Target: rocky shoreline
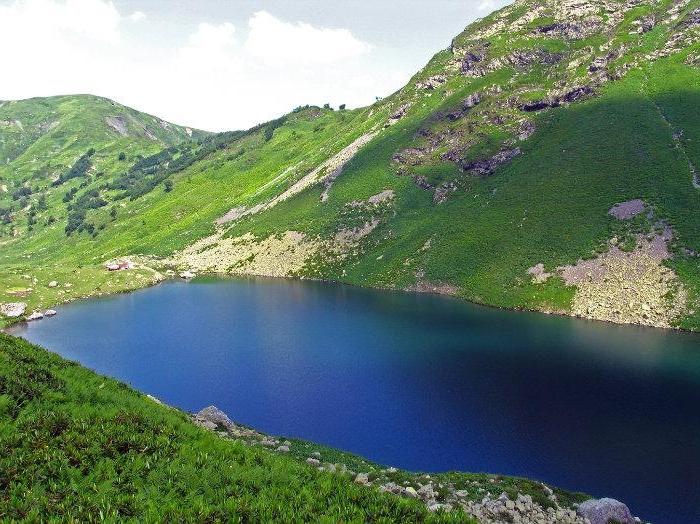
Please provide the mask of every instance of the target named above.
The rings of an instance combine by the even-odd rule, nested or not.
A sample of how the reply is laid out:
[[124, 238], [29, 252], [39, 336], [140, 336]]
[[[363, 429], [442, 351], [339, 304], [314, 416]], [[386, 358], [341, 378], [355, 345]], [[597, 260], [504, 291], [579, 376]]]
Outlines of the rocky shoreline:
[[607, 524], [612, 521], [621, 524], [634, 524], [643, 522], [632, 515], [626, 504], [610, 498], [594, 499], [579, 495], [572, 497], [567, 493], [539, 482], [493, 475], [460, 473], [434, 474], [412, 473], [371, 463], [355, 456], [297, 440], [273, 437], [234, 422], [223, 412], [214, 406], [208, 406], [190, 417], [194, 423], [225, 438], [234, 439], [251, 446], [262, 446], [273, 452], [289, 455], [317, 470], [344, 476], [358, 484], [403, 497], [420, 500], [432, 512], [445, 512], [460, 511], [485, 524], [508, 523], [535, 524]]

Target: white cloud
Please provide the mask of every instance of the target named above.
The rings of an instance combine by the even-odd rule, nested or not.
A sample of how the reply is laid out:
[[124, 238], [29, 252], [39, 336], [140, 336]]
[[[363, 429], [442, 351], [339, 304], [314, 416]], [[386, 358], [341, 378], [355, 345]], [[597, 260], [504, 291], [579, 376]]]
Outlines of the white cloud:
[[245, 50], [253, 56], [272, 63], [292, 61], [300, 63], [331, 63], [362, 55], [372, 50], [370, 45], [357, 39], [346, 29], [317, 28], [309, 24], [300, 22], [296, 24], [281, 21], [265, 11], [258, 11], [249, 20], [250, 33], [245, 43]]
[[119, 32], [118, 27], [121, 17], [112, 2], [96, 0], [66, 0], [62, 2], [55, 0], [17, 0], [6, 6], [0, 5], [0, 39], [5, 43], [15, 39], [15, 44], [22, 40], [34, 46], [51, 45], [55, 39], [67, 36], [80, 37], [103, 42], [115, 42], [119, 40]]
[[477, 8], [480, 12], [486, 12], [490, 13], [495, 10], [498, 6], [497, 2], [494, 0], [481, 0]]
[[231, 23], [201, 23], [190, 32], [180, 33], [177, 41], [160, 42], [153, 35], [153, 24], [131, 24], [142, 16], [120, 14], [113, 2], [106, 0], [13, 0], [10, 4], [0, 0], [0, 48], [12, 51], [3, 55], [3, 78], [0, 84], [0, 100], [75, 93], [90, 93], [107, 97], [178, 123], [213, 130], [238, 129], [276, 117], [298, 105], [330, 103], [334, 105], [346, 103], [351, 107], [365, 104], [397, 87], [403, 79], [400, 74], [371, 66], [372, 47], [346, 29], [318, 27], [307, 23], [290, 23], [263, 11], [254, 13], [240, 31]]
[[[361, 57], [371, 50], [371, 46], [354, 37], [349, 30], [320, 28], [304, 23], [292, 24], [279, 19], [262, 10], [252, 15], [248, 22], [248, 33], [237, 40], [237, 31], [231, 23], [214, 24], [202, 23], [177, 52], [177, 70], [186, 71], [186, 75], [180, 75], [175, 90], [193, 95], [188, 99], [189, 109], [196, 115], [209, 115], [210, 126], [219, 129], [232, 128], [225, 122], [245, 122], [245, 126], [276, 117], [298, 105], [309, 103], [366, 103], [374, 94], [367, 96], [367, 89], [374, 81], [363, 72]], [[185, 120], [194, 125], [200, 125], [196, 119]]]
[[143, 11], [137, 10], [132, 13], [129, 17], [130, 21], [138, 22], [144, 20], [147, 16]]
[[231, 69], [237, 69], [238, 59], [237, 42], [235, 38], [235, 27], [229, 22], [218, 25], [203, 23], [199, 24], [197, 31], [189, 36], [187, 44], [179, 50], [179, 57], [181, 61], [180, 67], [186, 70], [205, 70], [219, 71]]

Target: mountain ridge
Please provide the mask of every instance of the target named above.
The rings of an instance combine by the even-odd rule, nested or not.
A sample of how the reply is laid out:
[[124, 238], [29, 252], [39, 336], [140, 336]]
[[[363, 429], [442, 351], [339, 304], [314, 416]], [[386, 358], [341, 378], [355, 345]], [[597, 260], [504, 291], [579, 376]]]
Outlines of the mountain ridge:
[[[699, 203], [694, 184], [700, 160], [698, 118], [698, 1], [559, 0], [555, 2], [519, 1], [469, 26], [397, 92], [364, 109], [333, 111], [329, 108], [305, 107], [245, 132], [226, 133], [175, 145], [129, 167], [129, 173], [109, 172], [116, 178], [78, 190], [76, 195], [96, 190], [105, 205], [88, 209], [78, 227], [86, 223], [93, 232], [72, 237], [81, 251], [63, 246], [60, 226], [26, 233], [17, 226], [18, 237], [1, 241], [9, 253], [4, 258], [15, 274], [5, 285], [22, 288], [20, 276], [33, 267], [21, 263], [22, 248], [40, 252], [48, 246], [70, 266], [91, 267], [92, 292], [108, 283], [99, 266], [110, 259], [129, 257], [143, 270], [141, 285], [184, 271], [321, 278], [371, 286], [447, 293], [493, 306], [561, 313], [614, 322], [698, 329], [700, 230], [693, 212]], [[29, 298], [29, 308], [60, 298], [45, 288]], [[620, 220], [612, 210], [632, 207], [641, 200], [641, 210]], [[62, 301], [74, 293], [64, 290]]]

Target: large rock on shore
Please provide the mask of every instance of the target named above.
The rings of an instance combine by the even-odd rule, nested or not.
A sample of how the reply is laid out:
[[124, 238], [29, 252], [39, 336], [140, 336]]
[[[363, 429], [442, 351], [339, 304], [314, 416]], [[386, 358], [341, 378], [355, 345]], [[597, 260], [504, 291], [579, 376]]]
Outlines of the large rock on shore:
[[586, 519], [592, 524], [607, 524], [611, 521], [621, 524], [635, 524], [636, 521], [632, 515], [628, 507], [623, 503], [611, 498], [604, 498], [600, 499], [591, 499], [580, 504], [577, 509], [577, 514]]
[[10, 303], [0, 304], [0, 312], [1, 314], [11, 318], [15, 318], [19, 317], [24, 314], [26, 310], [27, 304], [23, 302], [16, 302]]
[[225, 413], [214, 406], [210, 406], [203, 409], [194, 415], [194, 420], [201, 425], [210, 429], [215, 429], [219, 427], [228, 428], [234, 424]]

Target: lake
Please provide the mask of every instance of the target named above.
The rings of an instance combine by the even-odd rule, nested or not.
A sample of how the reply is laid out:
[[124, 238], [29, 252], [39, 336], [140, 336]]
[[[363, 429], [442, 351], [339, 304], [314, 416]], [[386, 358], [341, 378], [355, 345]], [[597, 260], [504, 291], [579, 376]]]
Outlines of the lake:
[[58, 308], [59, 315], [12, 329], [13, 333], [190, 412], [214, 403], [235, 420], [271, 434], [301, 438], [350, 451], [383, 464], [419, 471], [457, 470], [498, 473], [535, 478], [569, 489], [626, 501], [634, 513], [657, 523], [700, 523], [700, 335], [485, 308], [447, 297], [377, 291], [324, 283], [257, 279], [204, 279], [191, 282], [171, 282], [129, 294], [78, 302]]

